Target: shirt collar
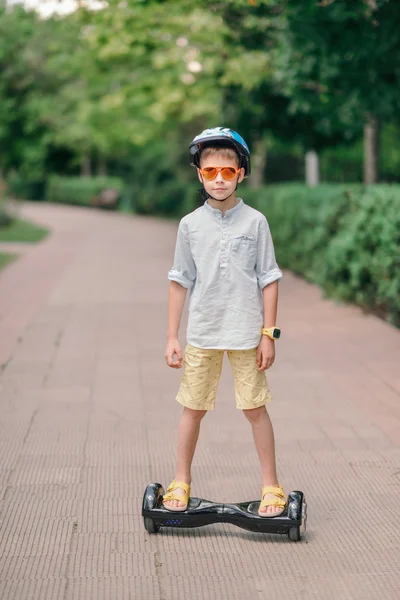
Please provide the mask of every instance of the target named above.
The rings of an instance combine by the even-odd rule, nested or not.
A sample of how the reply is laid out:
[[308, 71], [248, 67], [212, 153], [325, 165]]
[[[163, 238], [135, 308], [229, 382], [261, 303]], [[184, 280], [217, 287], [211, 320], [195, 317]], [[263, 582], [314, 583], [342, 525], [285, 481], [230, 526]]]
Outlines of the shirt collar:
[[[239, 210], [244, 204], [243, 200], [241, 198], [237, 198], [238, 202], [235, 206], [225, 212], [225, 214], [224, 218]], [[214, 208], [209, 204], [207, 200], [204, 203], [205, 208], [213, 214], [217, 216], [222, 216], [222, 211], [218, 208]]]

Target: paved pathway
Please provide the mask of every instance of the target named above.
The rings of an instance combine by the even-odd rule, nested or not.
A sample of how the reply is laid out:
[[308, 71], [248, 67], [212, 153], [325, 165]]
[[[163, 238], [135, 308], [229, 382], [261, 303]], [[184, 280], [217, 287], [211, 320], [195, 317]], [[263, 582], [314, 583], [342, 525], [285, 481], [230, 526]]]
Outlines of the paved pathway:
[[[271, 598], [333, 600], [398, 600], [400, 580], [400, 332], [375, 318], [322, 299], [319, 290], [286, 273], [281, 285], [279, 320], [284, 335], [277, 345], [277, 361], [269, 375], [274, 401], [269, 405], [276, 433], [279, 475], [285, 489], [304, 489], [309, 505], [308, 533], [303, 543], [290, 543], [286, 536], [257, 535], [223, 524], [192, 530], [166, 530], [150, 537], [144, 530], [140, 513], [143, 488], [152, 479], [167, 485], [174, 471], [176, 432], [180, 409], [174, 398], [181, 373], [166, 368], [163, 357], [166, 325], [167, 272], [171, 264], [176, 227], [173, 223], [45, 204], [26, 204], [24, 214], [53, 228], [53, 234], [0, 273], [0, 599], [5, 600], [249, 600]], [[194, 467], [193, 494], [223, 502], [256, 499], [260, 492], [259, 470], [248, 424], [235, 408], [229, 369], [225, 362], [216, 410], [204, 420]]]

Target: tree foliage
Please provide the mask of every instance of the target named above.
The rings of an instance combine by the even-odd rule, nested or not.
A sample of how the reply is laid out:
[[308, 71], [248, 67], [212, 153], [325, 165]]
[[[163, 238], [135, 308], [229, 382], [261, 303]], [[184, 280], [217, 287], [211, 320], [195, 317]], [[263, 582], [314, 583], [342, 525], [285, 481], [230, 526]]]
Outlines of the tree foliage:
[[144, 155], [146, 165], [151, 157], [151, 148], [163, 143], [171, 151], [171, 166], [178, 169], [183, 160], [182, 146], [199, 130], [210, 125], [226, 124], [240, 130], [252, 147], [265, 137], [304, 148], [324, 149], [360, 137], [366, 113], [370, 113], [387, 122], [396, 123], [399, 110], [400, 14], [395, 0], [301, 0], [205, 0], [110, 0], [102, 10], [90, 11], [83, 7], [68, 16], [42, 19], [34, 12], [26, 12], [19, 6], [0, 8], [0, 166], [5, 172], [15, 170], [31, 178], [44, 177], [47, 172], [76, 172], [85, 160], [108, 165], [118, 173], [132, 174]]
[[284, 93], [290, 98], [289, 111], [294, 114], [307, 114], [312, 118], [317, 136], [339, 134], [348, 139], [360, 133], [367, 113], [371, 113], [382, 119], [389, 120], [397, 119], [399, 104], [400, 81], [398, 69], [400, 57], [400, 38], [399, 34], [400, 16], [397, 3], [392, 0], [355, 0], [351, 2], [340, 0], [327, 0], [319, 2], [305, 0], [300, 3], [295, 2], [289, 3], [287, 18], [287, 28], [283, 37], [279, 55]]

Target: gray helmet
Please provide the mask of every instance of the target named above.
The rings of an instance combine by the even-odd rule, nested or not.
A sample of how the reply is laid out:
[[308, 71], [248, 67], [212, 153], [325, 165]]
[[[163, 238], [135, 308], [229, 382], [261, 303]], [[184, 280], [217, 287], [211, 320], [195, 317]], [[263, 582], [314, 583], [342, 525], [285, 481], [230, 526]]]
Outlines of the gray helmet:
[[203, 149], [208, 146], [219, 147], [230, 147], [235, 150], [239, 157], [239, 167], [245, 169], [245, 177], [249, 176], [251, 172], [250, 157], [250, 151], [245, 141], [238, 133], [231, 129], [222, 127], [207, 129], [195, 137], [189, 146], [189, 158], [191, 166], [200, 167], [200, 156]]

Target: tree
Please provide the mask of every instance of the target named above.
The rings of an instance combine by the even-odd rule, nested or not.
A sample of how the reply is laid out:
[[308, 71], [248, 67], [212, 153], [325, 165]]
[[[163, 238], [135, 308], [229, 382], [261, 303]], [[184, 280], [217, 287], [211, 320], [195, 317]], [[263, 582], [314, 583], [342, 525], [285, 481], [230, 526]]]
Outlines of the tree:
[[399, 109], [399, 78], [397, 74], [400, 57], [400, 42], [399, 37], [400, 15], [395, 0], [355, 0], [350, 3], [337, 0], [325, 0], [320, 2], [305, 0], [300, 3], [289, 3], [287, 11], [287, 31], [282, 40], [282, 45], [286, 78], [284, 86], [287, 95], [292, 98], [289, 109], [294, 114], [307, 111], [312, 115], [319, 133], [341, 133], [346, 140], [359, 134], [365, 124], [366, 156], [372, 158], [365, 160], [365, 181], [371, 183], [377, 179], [378, 152], [377, 133], [379, 120], [391, 120], [397, 116]]
[[44, 158], [43, 141], [46, 133], [35, 120], [31, 118], [27, 100], [27, 96], [32, 88], [32, 78], [27, 67], [24, 55], [28, 44], [38, 23], [38, 19], [35, 13], [26, 13], [19, 5], [8, 11], [3, 4], [0, 8], [0, 169], [6, 172], [12, 168], [17, 168], [22, 164], [26, 165], [26, 169], [35, 172], [42, 163]]

